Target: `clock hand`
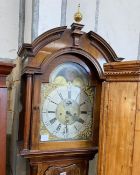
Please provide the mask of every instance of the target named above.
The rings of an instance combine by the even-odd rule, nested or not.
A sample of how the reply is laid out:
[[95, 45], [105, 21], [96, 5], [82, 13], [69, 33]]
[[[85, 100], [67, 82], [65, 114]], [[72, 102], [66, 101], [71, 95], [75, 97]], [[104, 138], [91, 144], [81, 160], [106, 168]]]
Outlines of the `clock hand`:
[[68, 111], [66, 111], [66, 114], [72, 116], [72, 114]]
[[66, 114], [70, 116], [72, 119], [72, 121], [75, 121], [75, 115], [73, 115], [68, 111], [66, 111]]
[[76, 121], [77, 121], [82, 124], [84, 124], [85, 121], [81, 118], [76, 118], [75, 122]]
[[65, 131], [66, 137], [67, 139], [68, 131], [68, 118], [65, 114]]
[[82, 124], [85, 122], [82, 118], [79, 118], [76, 114], [72, 115], [69, 111], [66, 111], [66, 114], [71, 116], [72, 118], [72, 120], [77, 121]]
[[68, 133], [68, 129], [67, 124], [66, 122], [66, 135]]
[[77, 114], [72, 115], [69, 111], [66, 111], [66, 114], [70, 116], [71, 118], [72, 116], [72, 120], [75, 121], [76, 121], [77, 118], [78, 120], [78, 116], [75, 115]]

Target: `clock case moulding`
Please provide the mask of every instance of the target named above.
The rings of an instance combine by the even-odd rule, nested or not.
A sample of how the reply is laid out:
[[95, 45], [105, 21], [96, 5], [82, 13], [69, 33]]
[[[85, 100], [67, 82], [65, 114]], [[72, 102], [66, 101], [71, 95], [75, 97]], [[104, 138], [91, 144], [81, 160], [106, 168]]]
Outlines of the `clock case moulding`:
[[[69, 30], [66, 26], [55, 28], [44, 33], [37, 38], [30, 44], [24, 43], [20, 49], [19, 48], [18, 54], [22, 59], [22, 66], [21, 89], [21, 100], [22, 110], [19, 117], [19, 128], [18, 139], [20, 154], [26, 158], [30, 159], [30, 163], [37, 162], [42, 162], [48, 160], [74, 159], [78, 160], [89, 160], [93, 158], [95, 154], [98, 150], [99, 132], [99, 122], [101, 97], [102, 83], [104, 80], [104, 74], [103, 67], [104, 63], [117, 62], [121, 61], [123, 58], [118, 58], [114, 51], [106, 41], [101, 37], [97, 34], [91, 31], [87, 33], [83, 32], [82, 29], [84, 25], [75, 23], [74, 22]], [[53, 142], [48, 145], [44, 143], [39, 143], [39, 132], [40, 106], [39, 108], [40, 100], [40, 88], [41, 82], [48, 82], [48, 76], [51, 72], [56, 66], [66, 62], [74, 62], [79, 64], [85, 68], [89, 73], [92, 83], [96, 88], [96, 93], [93, 116], [94, 116], [93, 133], [92, 140], [88, 142], [76, 141], [71, 142], [64, 141], [56, 143]]]

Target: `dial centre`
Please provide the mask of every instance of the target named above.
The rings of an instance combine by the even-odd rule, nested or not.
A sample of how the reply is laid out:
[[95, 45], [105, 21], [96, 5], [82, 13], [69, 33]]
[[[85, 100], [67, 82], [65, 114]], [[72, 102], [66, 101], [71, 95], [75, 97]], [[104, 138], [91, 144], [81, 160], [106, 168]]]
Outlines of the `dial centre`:
[[57, 113], [57, 117], [59, 121], [65, 125], [67, 124], [68, 125], [72, 125], [75, 121], [76, 123], [77, 119], [79, 116], [80, 107], [74, 100], [70, 99], [66, 99], [62, 101], [58, 104], [56, 111]]

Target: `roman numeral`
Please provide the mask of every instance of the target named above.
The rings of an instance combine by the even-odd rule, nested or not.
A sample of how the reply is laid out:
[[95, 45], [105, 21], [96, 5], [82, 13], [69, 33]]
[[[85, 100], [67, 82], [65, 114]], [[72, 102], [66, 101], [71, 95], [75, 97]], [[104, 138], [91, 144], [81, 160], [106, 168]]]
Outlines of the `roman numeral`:
[[80, 118], [77, 120], [77, 121], [82, 124], [84, 124], [84, 120]]
[[74, 125], [74, 128], [78, 131], [77, 127]]
[[62, 101], [63, 99], [63, 98], [62, 94], [57, 91], [58, 94], [61, 99]]
[[57, 103], [51, 100], [50, 101], [50, 102], [55, 104], [58, 105]]
[[48, 113], [55, 113], [55, 111], [48, 111]]
[[52, 124], [58, 119], [54, 118], [50, 120], [51, 125]]
[[79, 105], [81, 106], [85, 104], [86, 103], [84, 102]]
[[51, 125], [47, 122], [45, 122], [43, 123], [47, 126]]
[[61, 128], [61, 124], [59, 124], [56, 129], [58, 132]]
[[68, 90], [68, 99], [71, 99], [71, 92], [72, 91]]
[[55, 102], [51, 99], [51, 98], [50, 96], [48, 99], [48, 101], [57, 105], [59, 104]]
[[80, 111], [81, 114], [87, 114], [87, 111]]
[[66, 128], [65, 132], [66, 130], [65, 134], [68, 134], [69, 131], [67, 125], [66, 126], [65, 130]]

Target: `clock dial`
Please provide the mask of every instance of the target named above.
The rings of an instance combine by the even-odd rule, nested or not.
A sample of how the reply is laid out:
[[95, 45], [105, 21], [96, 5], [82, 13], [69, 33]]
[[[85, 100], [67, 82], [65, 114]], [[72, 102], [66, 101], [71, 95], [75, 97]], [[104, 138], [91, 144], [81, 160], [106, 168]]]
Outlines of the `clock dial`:
[[[48, 132], [49, 137], [50, 136], [48, 140], [72, 139], [88, 139], [89, 136], [91, 132], [92, 125], [92, 105], [91, 101], [89, 97], [84, 90], [69, 83], [67, 86], [62, 86], [54, 88], [50, 93], [46, 96], [42, 105], [42, 112], [41, 116], [44, 127]], [[85, 131], [87, 134], [87, 136], [84, 135]]]
[[87, 140], [91, 139], [92, 133], [93, 116], [92, 115], [93, 104], [93, 100], [95, 92], [95, 88], [90, 88], [90, 80], [88, 74], [83, 67], [75, 63], [68, 62], [58, 66], [51, 74], [50, 77], [50, 83], [42, 83], [41, 92], [41, 130], [40, 128], [41, 141], [65, 140]]

